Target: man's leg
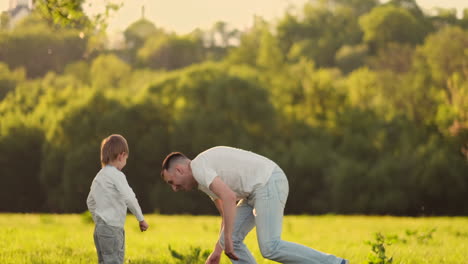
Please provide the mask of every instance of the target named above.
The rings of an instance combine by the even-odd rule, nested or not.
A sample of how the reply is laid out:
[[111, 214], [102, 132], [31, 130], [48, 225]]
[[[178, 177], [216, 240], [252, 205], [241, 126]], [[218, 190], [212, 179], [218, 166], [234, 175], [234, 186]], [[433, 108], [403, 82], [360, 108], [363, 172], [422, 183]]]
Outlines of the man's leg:
[[287, 179], [281, 169], [277, 168], [272, 175], [269, 181], [266, 185], [255, 192], [255, 220], [259, 245], [262, 254], [265, 258], [282, 263], [289, 264], [340, 264], [343, 260], [335, 256], [323, 253], [302, 245], [281, 240], [282, 224], [284, 209], [289, 190]]
[[[245, 245], [244, 240], [248, 233], [252, 230], [255, 225], [255, 220], [252, 212], [253, 208], [244, 200], [241, 200], [237, 206], [236, 213], [236, 217], [234, 222], [233, 235], [233, 244], [234, 250], [239, 259], [238, 261], [231, 260], [232, 263], [237, 264], [256, 264], [255, 260], [251, 253]], [[224, 234], [222, 233], [219, 240], [223, 249], [224, 247]]]

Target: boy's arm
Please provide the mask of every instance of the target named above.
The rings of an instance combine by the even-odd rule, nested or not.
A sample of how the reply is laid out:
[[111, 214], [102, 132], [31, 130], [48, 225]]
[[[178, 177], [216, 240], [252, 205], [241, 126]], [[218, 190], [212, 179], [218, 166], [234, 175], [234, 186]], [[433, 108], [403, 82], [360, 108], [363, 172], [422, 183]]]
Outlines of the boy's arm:
[[128, 208], [135, 216], [139, 222], [140, 222], [144, 221], [144, 217], [142, 213], [142, 211], [136, 198], [135, 194], [129, 185], [123, 173], [116, 177], [115, 183], [117, 190], [121, 193]]
[[95, 217], [96, 203], [93, 196], [92, 197], [91, 190], [87, 198], [87, 206], [92, 216], [94, 222], [95, 221]]

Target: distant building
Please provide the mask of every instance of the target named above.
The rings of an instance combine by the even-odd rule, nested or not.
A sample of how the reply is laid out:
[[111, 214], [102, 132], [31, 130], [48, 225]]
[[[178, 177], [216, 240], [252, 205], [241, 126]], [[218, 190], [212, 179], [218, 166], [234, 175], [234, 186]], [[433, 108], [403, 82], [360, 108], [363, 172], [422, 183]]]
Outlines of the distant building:
[[33, 0], [10, 0], [9, 8], [8, 12], [9, 18], [9, 28], [13, 28], [18, 22], [29, 15], [32, 11], [33, 4]]

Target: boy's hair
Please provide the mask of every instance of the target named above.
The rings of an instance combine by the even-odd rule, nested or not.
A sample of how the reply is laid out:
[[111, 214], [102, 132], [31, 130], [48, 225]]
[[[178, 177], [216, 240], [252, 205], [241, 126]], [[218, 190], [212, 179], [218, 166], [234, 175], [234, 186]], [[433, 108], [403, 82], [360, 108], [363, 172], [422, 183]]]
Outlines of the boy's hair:
[[173, 164], [174, 164], [181, 160], [188, 159], [183, 153], [179, 152], [173, 152], [169, 154], [168, 154], [164, 160], [162, 164], [161, 176], [164, 180], [164, 170], [169, 170]]
[[129, 154], [129, 150], [128, 145], [126, 139], [122, 136], [118, 134], [112, 134], [103, 140], [101, 144], [101, 155], [100, 155], [102, 167], [107, 166], [106, 165], [115, 160], [118, 156], [120, 154], [124, 152], [128, 154]]

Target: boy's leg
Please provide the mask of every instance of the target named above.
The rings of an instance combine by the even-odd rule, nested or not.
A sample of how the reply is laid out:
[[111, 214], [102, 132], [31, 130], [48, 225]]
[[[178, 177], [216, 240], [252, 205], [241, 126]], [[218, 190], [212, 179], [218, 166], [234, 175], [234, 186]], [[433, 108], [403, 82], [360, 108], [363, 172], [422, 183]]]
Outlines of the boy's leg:
[[125, 257], [125, 239], [126, 241], [125, 236], [125, 231], [122, 227], [122, 247], [120, 251], [119, 250], [121, 260], [123, 264]]
[[116, 227], [108, 225], [104, 223], [96, 223], [95, 237], [97, 249], [99, 245], [98, 253], [98, 257], [102, 257], [102, 263], [107, 264], [122, 264], [124, 261], [125, 237], [123, 228]]
[[101, 249], [98, 238], [96, 230], [97, 229], [97, 225], [96, 224], [93, 236], [94, 237], [94, 241], [95, 245], [98, 258], [98, 263], [101, 264], [103, 263], [103, 258], [101, 253]]
[[[252, 230], [255, 225], [254, 217], [252, 212], [253, 208], [244, 200], [241, 200], [237, 206], [235, 219], [234, 223], [233, 234], [233, 244], [234, 250], [239, 259], [238, 261], [231, 260], [232, 263], [237, 264], [256, 264], [255, 260], [251, 253], [245, 245], [244, 240], [248, 233]], [[219, 240], [222, 248], [224, 248], [224, 234], [222, 232]]]
[[255, 220], [257, 232], [257, 236], [261, 253], [265, 258], [282, 263], [291, 264], [340, 264], [342, 259], [335, 256], [323, 253], [302, 245], [281, 240], [282, 224], [284, 209], [289, 190], [287, 179], [281, 169], [278, 168], [272, 175], [269, 181], [266, 185], [255, 192]]

